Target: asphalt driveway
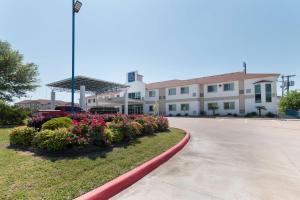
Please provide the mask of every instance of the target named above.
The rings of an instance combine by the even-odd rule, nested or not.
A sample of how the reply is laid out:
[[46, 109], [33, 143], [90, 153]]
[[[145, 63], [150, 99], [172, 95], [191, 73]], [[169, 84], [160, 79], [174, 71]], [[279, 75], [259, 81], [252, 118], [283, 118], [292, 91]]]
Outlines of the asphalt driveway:
[[220, 118], [214, 119], [192, 118], [170, 118], [171, 125], [175, 127], [187, 129], [191, 133], [192, 137], [190, 141], [184, 149], [167, 162], [133, 185], [113, 198], [114, 199], [154, 200], [195, 199], [286, 199], [300, 199], [300, 121], [259, 120], [251, 119], [226, 119]]

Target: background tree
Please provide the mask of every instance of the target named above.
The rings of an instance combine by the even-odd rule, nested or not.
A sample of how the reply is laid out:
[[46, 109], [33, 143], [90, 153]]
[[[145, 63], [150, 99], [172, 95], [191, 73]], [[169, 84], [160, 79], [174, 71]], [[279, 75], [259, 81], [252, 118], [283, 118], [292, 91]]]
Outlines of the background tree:
[[153, 106], [154, 115], [159, 115], [159, 104], [157, 100]]
[[293, 90], [294, 91], [290, 91], [289, 94], [286, 95], [282, 97], [281, 98], [279, 105], [280, 110], [281, 112], [285, 112], [287, 110], [285, 109], [300, 110], [300, 92]]
[[0, 40], [0, 100], [12, 101], [14, 97], [21, 98], [19, 97], [25, 96], [26, 92], [35, 90], [39, 86], [36, 84], [38, 80], [37, 78], [38, 74], [37, 64], [36, 66], [34, 63], [29, 63], [23, 64], [23, 55], [18, 52], [19, 51], [12, 50], [10, 44], [4, 41], [4, 42]]

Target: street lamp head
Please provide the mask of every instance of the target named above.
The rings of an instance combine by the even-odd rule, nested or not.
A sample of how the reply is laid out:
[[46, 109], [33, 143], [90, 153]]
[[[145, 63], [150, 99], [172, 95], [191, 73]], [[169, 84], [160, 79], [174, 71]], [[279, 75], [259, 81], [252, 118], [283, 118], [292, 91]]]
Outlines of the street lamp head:
[[81, 2], [77, 0], [74, 5], [74, 12], [78, 13], [79, 12], [82, 5], [82, 3]]

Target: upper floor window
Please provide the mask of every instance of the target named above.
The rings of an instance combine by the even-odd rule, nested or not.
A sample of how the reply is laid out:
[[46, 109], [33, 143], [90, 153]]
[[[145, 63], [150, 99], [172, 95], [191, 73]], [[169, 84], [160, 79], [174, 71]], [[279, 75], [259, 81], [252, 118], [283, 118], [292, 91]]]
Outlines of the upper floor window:
[[176, 95], [176, 88], [169, 88], [168, 90], [168, 94], [171, 95]]
[[93, 99], [93, 103], [95, 103], [95, 99]]
[[255, 85], [255, 103], [261, 103], [261, 85], [259, 84], [257, 85]]
[[181, 104], [181, 111], [189, 111], [189, 104]]
[[265, 88], [266, 98], [266, 102], [272, 102], [272, 89], [271, 84], [265, 84]]
[[213, 92], [217, 92], [217, 85], [210, 85], [207, 87], [207, 91], [208, 93]]
[[234, 83], [225, 83], [223, 86], [224, 91], [233, 91], [234, 89]]
[[182, 87], [180, 88], [181, 94], [188, 94], [189, 92], [189, 87]]
[[176, 105], [177, 104], [169, 104], [169, 111], [176, 111], [177, 110]]
[[88, 103], [91, 103], [91, 99], [88, 99]]
[[149, 97], [155, 97], [155, 95], [156, 95], [154, 90], [150, 91], [149, 92]]
[[128, 93], [128, 98], [133, 99], [139, 99], [137, 100], [141, 99], [141, 92], [131, 92], [133, 93]]
[[224, 110], [234, 110], [235, 108], [235, 102], [224, 102]]

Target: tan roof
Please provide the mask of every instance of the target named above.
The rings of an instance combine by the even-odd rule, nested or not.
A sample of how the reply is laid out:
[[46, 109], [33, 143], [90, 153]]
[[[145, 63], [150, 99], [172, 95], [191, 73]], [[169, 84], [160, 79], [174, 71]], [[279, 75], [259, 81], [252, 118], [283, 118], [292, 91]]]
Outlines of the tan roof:
[[[36, 103], [41, 104], [43, 105], [52, 103], [49, 101], [51, 100], [43, 99], [39, 99], [35, 100], [25, 100], [15, 103], [18, 104], [23, 104]], [[56, 100], [56, 104], [61, 105], [61, 106], [69, 104], [69, 102], [67, 102], [60, 100]]]
[[258, 78], [262, 78], [276, 76], [278, 77], [281, 74], [271, 73], [251, 73], [237, 72], [233, 72], [235, 73], [230, 73], [212, 76], [196, 78], [192, 79], [182, 80], [173, 80], [158, 82], [147, 84], [146, 87], [148, 89], [157, 89], [161, 88], [174, 87], [183, 85], [200, 84], [207, 84], [225, 82], [231, 81], [242, 80]]

